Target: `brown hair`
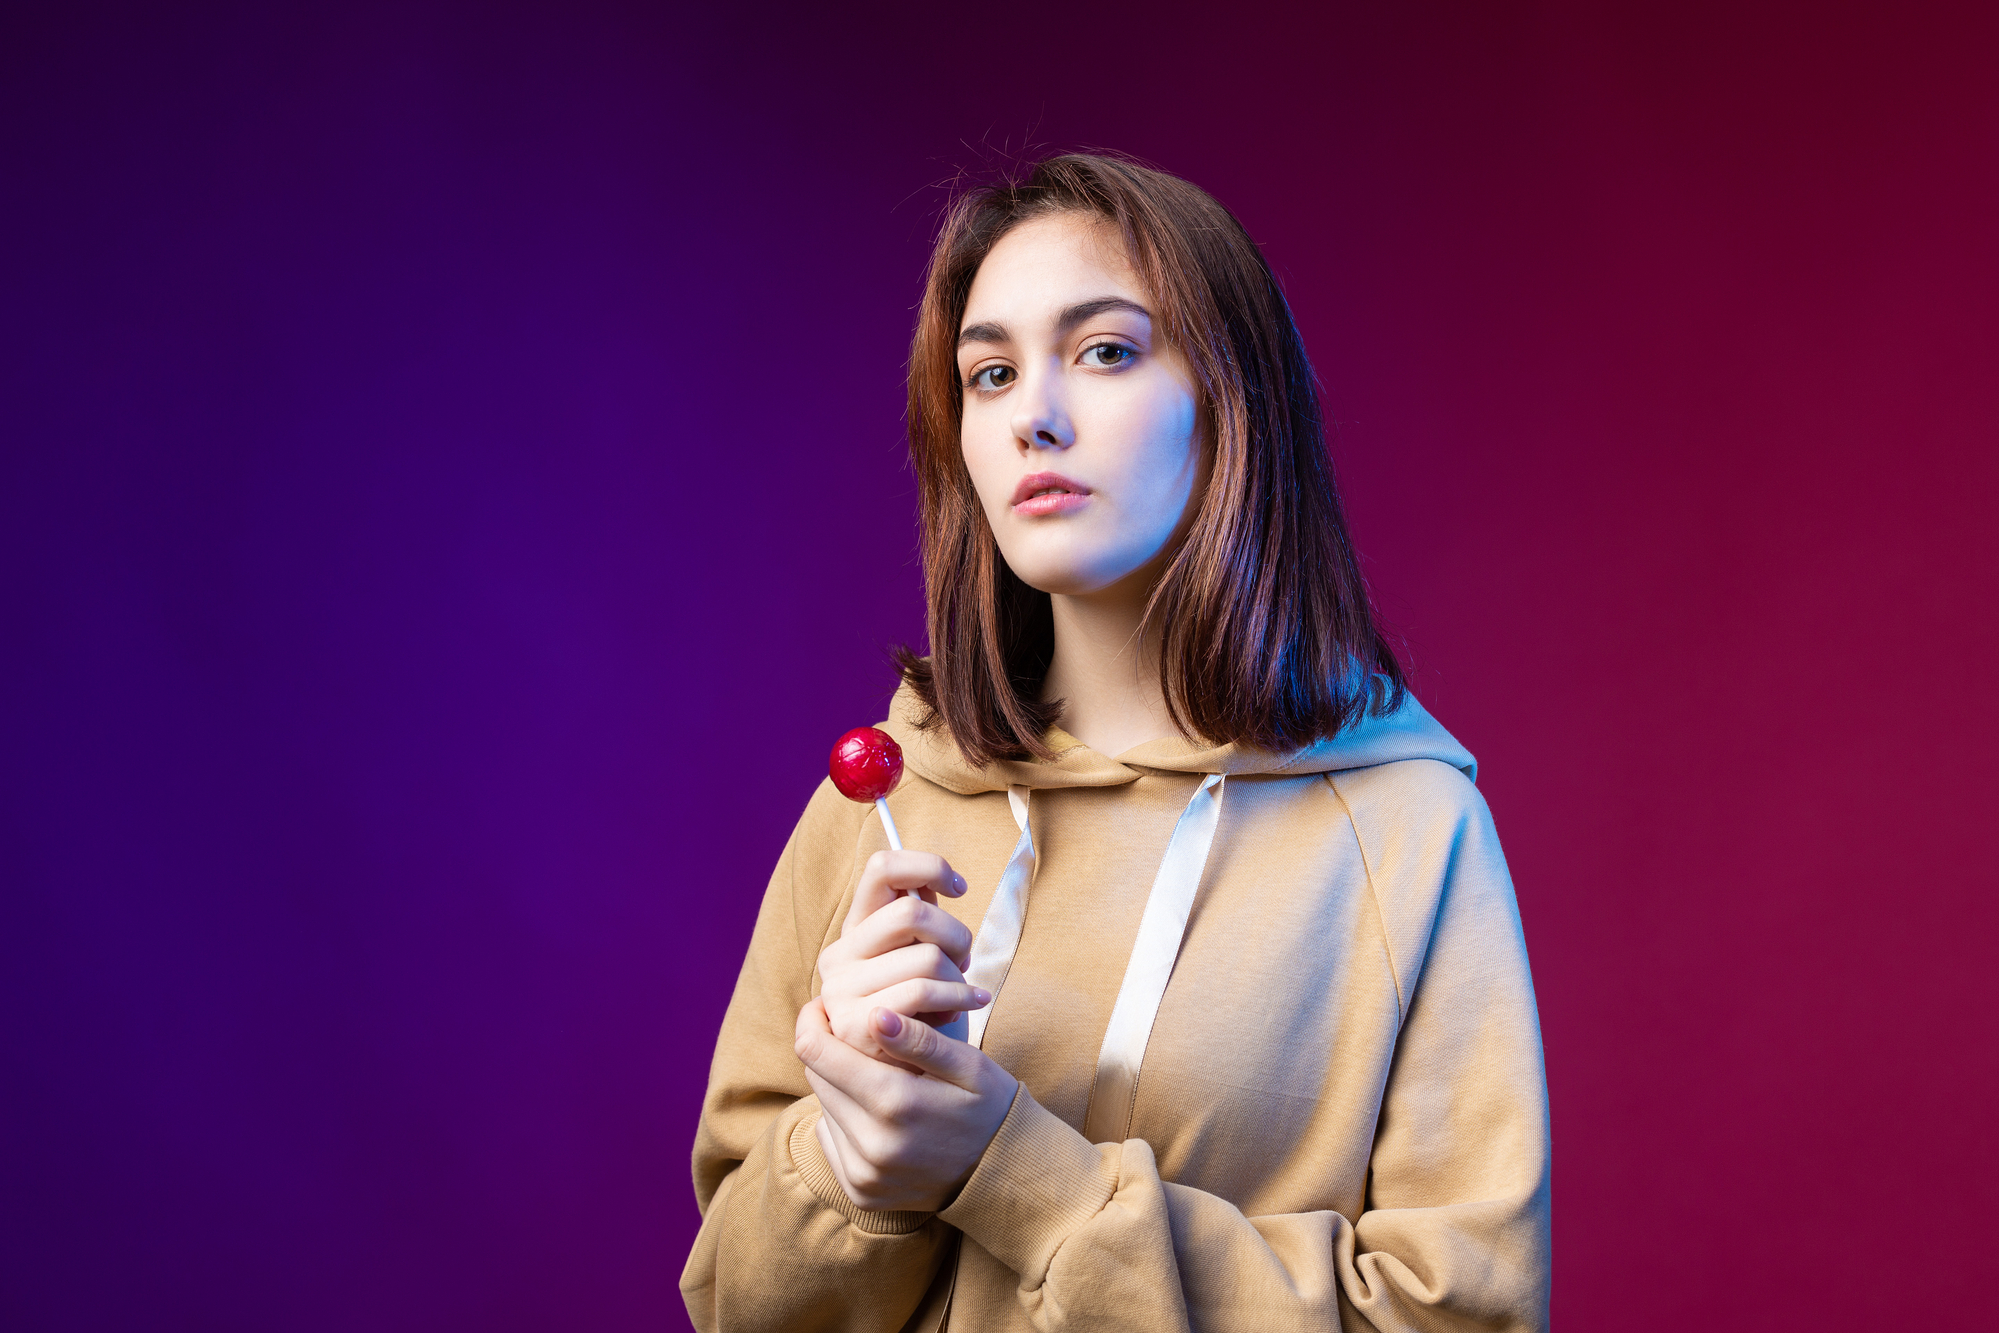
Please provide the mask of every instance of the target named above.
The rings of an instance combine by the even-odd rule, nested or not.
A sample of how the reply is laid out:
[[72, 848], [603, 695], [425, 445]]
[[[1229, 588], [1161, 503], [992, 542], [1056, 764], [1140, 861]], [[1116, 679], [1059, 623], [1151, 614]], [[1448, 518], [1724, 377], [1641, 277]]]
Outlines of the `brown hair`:
[[1326, 447], [1314, 374], [1282, 292], [1258, 248], [1232, 214], [1192, 183], [1115, 157], [1071, 153], [1037, 162], [1025, 177], [969, 190], [952, 200], [932, 254], [908, 367], [908, 430], [919, 487], [931, 657], [897, 651], [903, 676], [929, 710], [924, 726], [945, 725], [969, 763], [1052, 754], [1042, 737], [1062, 709], [1039, 695], [1055, 647], [1051, 601], [1015, 576], [1002, 559], [962, 458], [957, 340], [975, 273], [998, 240], [1021, 222], [1059, 212], [1096, 215], [1117, 228], [1129, 259], [1157, 306], [1161, 331], [1190, 363], [1214, 453], [1211, 477], [1187, 535], [1154, 584], [1144, 616], [1160, 635], [1162, 691], [1174, 723], [1191, 736], [1284, 752], [1332, 735], [1369, 711], [1386, 712], [1401, 702], [1404, 675], [1373, 613], [1345, 524]]

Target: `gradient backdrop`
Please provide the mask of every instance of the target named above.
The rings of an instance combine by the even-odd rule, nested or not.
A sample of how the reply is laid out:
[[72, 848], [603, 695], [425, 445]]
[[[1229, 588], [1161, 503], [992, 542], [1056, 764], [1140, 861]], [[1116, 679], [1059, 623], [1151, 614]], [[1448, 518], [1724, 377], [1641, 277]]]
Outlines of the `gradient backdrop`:
[[1995, 1192], [1994, 770], [1999, 471], [1999, 29], [1992, 6], [1790, 4], [840, 7], [10, 4], [0, 34], [0, 1053], [0, 1327], [27, 1330], [630, 1330], [684, 1327], [675, 1281], [698, 1221], [685, 1168], [710, 1048], [766, 875], [838, 732], [883, 714], [887, 643], [922, 635], [911, 482], [900, 451], [900, 366], [941, 181], [1024, 148], [1111, 145], [1192, 177], [1237, 211], [1286, 280], [1339, 424], [1334, 448], [1369, 573], [1430, 707], [1477, 753], [1516, 877], [1545, 1023], [1557, 1149], [1555, 1313], [1565, 1329], [1969, 1328], [1991, 1316]]

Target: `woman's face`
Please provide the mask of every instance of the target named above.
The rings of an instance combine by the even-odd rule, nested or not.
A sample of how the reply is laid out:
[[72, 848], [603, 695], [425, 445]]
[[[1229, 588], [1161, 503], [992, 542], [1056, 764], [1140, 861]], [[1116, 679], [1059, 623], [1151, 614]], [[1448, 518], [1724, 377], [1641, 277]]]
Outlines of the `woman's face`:
[[1140, 285], [1112, 228], [1084, 215], [1060, 214], [1022, 224], [1000, 239], [980, 266], [970, 291], [956, 354], [963, 397], [962, 448], [967, 467], [1004, 559], [1022, 581], [1049, 594], [1086, 595], [1129, 583], [1143, 592], [1163, 555], [1190, 520], [1207, 476], [1196, 391], [1185, 359], [1155, 332], [1152, 297]]

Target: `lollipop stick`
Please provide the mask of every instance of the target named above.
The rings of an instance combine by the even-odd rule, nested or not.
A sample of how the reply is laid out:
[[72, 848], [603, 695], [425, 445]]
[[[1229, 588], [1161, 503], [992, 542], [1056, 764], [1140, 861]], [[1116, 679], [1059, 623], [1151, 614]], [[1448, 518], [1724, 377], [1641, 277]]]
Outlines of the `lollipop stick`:
[[878, 811], [885, 830], [889, 846], [898, 852], [904, 849], [895, 823], [887, 805], [885, 796], [876, 798], [874, 803]]

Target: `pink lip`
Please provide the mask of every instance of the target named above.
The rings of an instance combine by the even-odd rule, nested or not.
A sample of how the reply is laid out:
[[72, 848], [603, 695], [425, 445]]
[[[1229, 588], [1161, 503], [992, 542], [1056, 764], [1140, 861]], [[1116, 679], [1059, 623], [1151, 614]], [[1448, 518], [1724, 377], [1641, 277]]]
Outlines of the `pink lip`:
[[1025, 476], [1017, 486], [1012, 499], [1013, 512], [1027, 516], [1040, 516], [1068, 512], [1086, 505], [1090, 492], [1088, 488], [1055, 473], [1041, 472]]

